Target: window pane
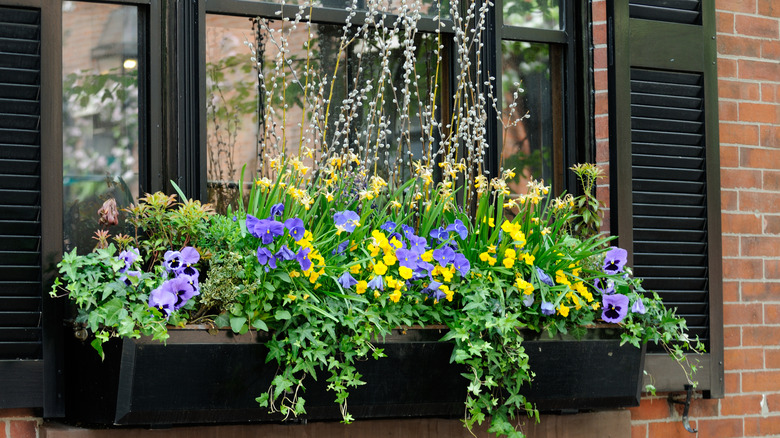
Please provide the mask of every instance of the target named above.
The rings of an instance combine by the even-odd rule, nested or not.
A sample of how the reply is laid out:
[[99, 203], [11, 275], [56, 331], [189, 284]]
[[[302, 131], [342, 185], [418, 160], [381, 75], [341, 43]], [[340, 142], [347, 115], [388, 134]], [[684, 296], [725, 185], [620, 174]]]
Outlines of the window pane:
[[[436, 57], [423, 55], [435, 51], [435, 35], [417, 33], [405, 56], [403, 39], [392, 37], [386, 39], [349, 35], [343, 40], [344, 26], [300, 23], [293, 30], [290, 23], [209, 16], [207, 22], [208, 145], [210, 201], [223, 208], [234, 199], [241, 167], [247, 163], [244, 185], [254, 178], [273, 176], [268, 161], [281, 155], [300, 156], [306, 166], [316, 171], [324, 149], [355, 152], [364, 163], [375, 163], [380, 177], [404, 179], [412, 162], [436, 147], [438, 133], [429, 123], [441, 109], [439, 104], [440, 84], [435, 78], [444, 76], [444, 67], [436, 63]], [[255, 54], [251, 53], [242, 42], [251, 35]], [[405, 76], [404, 62], [412, 64], [414, 74]], [[426, 111], [436, 101], [436, 111]], [[383, 66], [383, 54], [388, 54], [387, 63]], [[252, 56], [262, 61], [255, 64]], [[405, 99], [404, 89], [410, 91]]]
[[77, 246], [83, 251], [89, 251], [96, 243], [90, 238], [98, 227], [97, 211], [107, 199], [114, 198], [120, 210], [138, 197], [139, 124], [138, 113], [139, 96], [138, 83], [138, 24], [136, 7], [66, 1], [63, 5], [63, 152], [65, 243], [67, 249]]
[[[399, 0], [320, 0], [288, 0], [283, 3], [290, 5], [304, 5], [307, 9], [309, 6], [316, 7], [322, 7], [340, 9], [345, 9], [350, 8], [357, 11], [367, 11], [365, 10], [379, 11], [391, 14], [400, 14], [404, 7], [408, 9], [418, 7], [422, 16], [438, 16], [441, 12], [441, 18], [449, 18], [450, 0], [420, 0], [417, 7], [414, 2]], [[263, 0], [275, 3], [282, 3], [282, 0]]]
[[504, 126], [502, 159], [504, 168], [516, 168], [516, 177], [510, 185], [513, 193], [522, 194], [526, 193], [526, 183], [533, 179], [544, 179], [548, 185], [554, 182], [555, 177], [556, 161], [560, 159], [561, 146], [560, 141], [560, 92], [554, 92], [554, 82], [551, 77], [552, 65], [555, 58], [551, 58], [551, 45], [522, 42], [504, 41], [502, 47], [502, 68]]
[[560, 13], [561, 9], [560, 4], [560, 0], [505, 0], [503, 3], [503, 17], [504, 25], [548, 29], [560, 29]]

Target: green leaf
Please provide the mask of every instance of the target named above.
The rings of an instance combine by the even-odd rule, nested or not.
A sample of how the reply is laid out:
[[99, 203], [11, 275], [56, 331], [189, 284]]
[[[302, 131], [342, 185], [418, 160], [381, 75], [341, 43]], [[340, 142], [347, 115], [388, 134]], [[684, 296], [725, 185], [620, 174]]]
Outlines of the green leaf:
[[281, 309], [276, 311], [274, 315], [275, 319], [280, 320], [288, 320], [292, 317], [291, 316], [290, 312], [286, 310]]
[[246, 318], [244, 317], [231, 317], [230, 320], [230, 325], [232, 330], [236, 333], [240, 332], [242, 328], [246, 322]]

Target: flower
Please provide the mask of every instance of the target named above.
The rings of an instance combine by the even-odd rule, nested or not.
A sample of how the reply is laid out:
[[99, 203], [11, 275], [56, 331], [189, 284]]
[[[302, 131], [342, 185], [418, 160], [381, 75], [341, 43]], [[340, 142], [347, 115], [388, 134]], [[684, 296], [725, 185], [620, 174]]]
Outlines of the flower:
[[457, 232], [461, 239], [466, 239], [468, 235], [468, 230], [461, 220], [455, 219], [452, 224], [449, 225], [444, 229], [448, 232], [454, 231]]
[[274, 220], [264, 219], [258, 219], [251, 215], [247, 215], [246, 223], [248, 231], [255, 237], [260, 238], [263, 244], [267, 245], [273, 242], [274, 238], [280, 236], [284, 233], [284, 225], [280, 222]]
[[455, 251], [451, 248], [447, 246], [437, 249], [433, 251], [433, 257], [440, 265], [445, 266], [453, 260], [455, 255]]
[[535, 300], [533, 294], [528, 294], [530, 295], [524, 295], [522, 299], [522, 302], [525, 307], [531, 307], [533, 304]]
[[594, 287], [600, 292], [605, 295], [611, 294], [615, 292], [614, 281], [610, 279], [600, 278], [595, 278], [594, 281]]
[[350, 210], [334, 213], [334, 219], [335, 225], [339, 233], [343, 231], [350, 233], [352, 233], [359, 224], [359, 220], [360, 218], [358, 214]]
[[312, 263], [308, 256], [312, 248], [307, 247], [303, 247], [296, 253], [296, 260], [298, 261], [302, 271], [307, 271], [312, 268]]
[[334, 255], [341, 254], [346, 250], [349, 245], [349, 240], [346, 240], [338, 245], [336, 249], [332, 250], [331, 254]]
[[549, 286], [553, 286], [554, 284], [550, 276], [543, 271], [543, 270], [538, 267], [536, 267], [536, 271], [540, 281], [545, 284]]
[[413, 270], [416, 269], [420, 260], [420, 255], [412, 250], [400, 249], [395, 251], [395, 255], [398, 260], [400, 266], [409, 268]]
[[352, 277], [348, 271], [345, 271], [338, 279], [337, 281], [343, 288], [348, 289], [357, 284], [358, 282], [357, 280]]
[[456, 253], [452, 261], [453, 265], [458, 272], [464, 277], [470, 270], [470, 263], [464, 255], [460, 253]]
[[296, 259], [296, 254], [291, 250], [288, 248], [286, 244], [283, 244], [277, 252], [276, 251], [275, 257], [278, 259], [287, 261]]
[[156, 308], [167, 318], [173, 311], [177, 299], [176, 295], [168, 290], [164, 290], [162, 286], [153, 290], [150, 294], [148, 304], [150, 308]]
[[610, 274], [616, 274], [622, 271], [624, 266], [627, 261], [627, 251], [624, 249], [616, 247], [612, 247], [606, 254], [603, 267], [603, 272]]
[[645, 306], [641, 297], [637, 297], [636, 301], [634, 303], [631, 308], [632, 313], [642, 314], [646, 314], [646, 310]]
[[277, 216], [282, 216], [284, 211], [285, 207], [283, 203], [279, 203], [274, 205], [273, 205], [270, 210], [270, 215], [268, 219], [274, 220]]
[[181, 254], [179, 251], [175, 251], [169, 250], [164, 255], [164, 260], [163, 265], [167, 271], [175, 273], [182, 268]]
[[381, 275], [376, 275], [368, 282], [367, 286], [373, 290], [384, 290], [384, 284], [383, 279]]
[[553, 315], [555, 312], [555, 308], [553, 304], [549, 302], [543, 301], [541, 305], [541, 312], [545, 315]]
[[129, 269], [132, 264], [136, 261], [139, 256], [138, 249], [133, 247], [129, 247], [121, 252], [118, 257], [121, 261], [122, 259], [125, 263], [125, 268], [120, 269], [120, 272], [124, 272], [124, 270]]
[[435, 238], [433, 239], [443, 240], [447, 239], [449, 236], [448, 232], [442, 227], [438, 228], [436, 228], [430, 231], [430, 237]]
[[294, 239], [296, 241], [298, 241], [304, 237], [305, 231], [303, 221], [299, 218], [289, 218], [284, 222], [284, 226], [288, 229], [289, 233]]
[[628, 310], [629, 298], [622, 294], [613, 294], [611, 295], [605, 295], [602, 300], [602, 304], [603, 310], [602, 315], [602, 319], [607, 322], [614, 323], [618, 323], [626, 317]]
[[116, 202], [114, 198], [110, 198], [106, 200], [98, 211], [99, 219], [99, 224], [104, 225], [111, 226], [118, 225], [119, 221], [118, 216], [118, 211]]
[[386, 222], [382, 224], [379, 228], [382, 230], [389, 232], [392, 232], [396, 227], [397, 226], [395, 222], [391, 221], [386, 221]]
[[264, 266], [266, 265], [275, 270], [277, 266], [276, 263], [276, 258], [274, 254], [266, 248], [260, 246], [257, 250], [257, 258], [260, 265]]
[[197, 270], [192, 266], [200, 260], [200, 255], [198, 251], [193, 246], [189, 246], [182, 249], [180, 253], [180, 258], [181, 268], [175, 273], [182, 274], [192, 276], [198, 276], [199, 274]]

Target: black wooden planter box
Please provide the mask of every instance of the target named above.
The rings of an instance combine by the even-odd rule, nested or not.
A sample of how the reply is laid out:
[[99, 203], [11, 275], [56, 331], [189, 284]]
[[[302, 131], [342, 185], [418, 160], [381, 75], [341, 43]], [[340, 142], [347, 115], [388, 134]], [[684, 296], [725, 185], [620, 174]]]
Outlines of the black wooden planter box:
[[[266, 350], [262, 337], [255, 334], [235, 336], [225, 330], [211, 336], [206, 330], [170, 330], [171, 336], [166, 345], [149, 339], [131, 340], [113, 340], [104, 346], [106, 358], [103, 363], [90, 345], [71, 338], [66, 348], [66, 416], [68, 420], [89, 424], [118, 425], [157, 425], [281, 421], [281, 417], [258, 407], [255, 398], [267, 390], [277, 370], [276, 363], [265, 363]], [[439, 342], [443, 331], [426, 329], [391, 336], [377, 347], [384, 348], [389, 357], [359, 363], [358, 370], [367, 384], [352, 391], [348, 401], [349, 412], [357, 419], [399, 417], [458, 417], [463, 416], [467, 382], [460, 374], [464, 369], [449, 363], [453, 345]], [[594, 339], [580, 340], [528, 340], [524, 343], [536, 379], [525, 395], [544, 411], [573, 411], [639, 405], [644, 351], [628, 345], [620, 348], [618, 339]], [[327, 392], [322, 378], [319, 382], [307, 381], [304, 395], [308, 420], [341, 420], [334, 393]]]

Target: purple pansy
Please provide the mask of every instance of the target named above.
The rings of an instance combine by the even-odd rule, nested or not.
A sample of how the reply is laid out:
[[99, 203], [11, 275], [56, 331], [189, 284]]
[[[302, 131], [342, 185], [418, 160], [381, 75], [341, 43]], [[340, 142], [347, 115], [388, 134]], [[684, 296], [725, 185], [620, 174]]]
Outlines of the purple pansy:
[[263, 266], [267, 266], [275, 270], [277, 266], [276, 263], [276, 257], [271, 251], [261, 246], [257, 250], [257, 258], [259, 263]]
[[163, 264], [167, 271], [177, 273], [182, 267], [181, 252], [177, 251], [169, 250], [164, 254]]
[[290, 249], [288, 248], [286, 244], [283, 244], [280, 249], [276, 252], [275, 257], [278, 259], [287, 261], [296, 259], [296, 254]]
[[176, 296], [176, 302], [173, 309], [178, 309], [184, 306], [188, 300], [199, 293], [190, 282], [188, 276], [180, 276], [165, 282], [162, 286], [163, 290], [166, 290], [172, 293]]
[[305, 231], [303, 221], [299, 218], [289, 218], [284, 222], [284, 226], [288, 229], [290, 235], [297, 241], [304, 237]]
[[529, 295], [524, 295], [522, 299], [522, 302], [525, 307], [531, 307], [533, 304], [535, 300], [533, 294], [527, 294]]
[[123, 282], [126, 286], [130, 286], [133, 284], [132, 283], [129, 277], [133, 277], [140, 278], [142, 274], [141, 273], [140, 271], [132, 270], [125, 270], [119, 280], [119, 281]]
[[646, 310], [645, 306], [641, 297], [637, 297], [636, 301], [634, 303], [631, 308], [632, 313], [642, 314], [646, 314]]
[[441, 289], [442, 283], [435, 281], [431, 281], [430, 284], [421, 292], [427, 293], [431, 297], [437, 300], [443, 299], [446, 295]]
[[430, 237], [435, 238], [433, 239], [443, 240], [447, 239], [449, 236], [448, 232], [442, 227], [438, 228], [436, 228], [430, 231]]
[[299, 250], [296, 256], [297, 261], [298, 261], [302, 271], [307, 271], [312, 268], [312, 263], [308, 256], [311, 249], [308, 247], [304, 247]]
[[448, 232], [452, 232], [453, 231], [457, 232], [461, 239], [466, 239], [468, 235], [468, 230], [461, 220], [456, 219], [453, 223], [447, 226], [445, 230]]
[[121, 261], [122, 259], [125, 263], [125, 267], [121, 269], [120, 268], [120, 272], [125, 272], [125, 270], [129, 268], [135, 262], [139, 256], [138, 250], [133, 247], [129, 247], [120, 253], [118, 257]]
[[408, 236], [416, 234], [415, 233], [414, 228], [408, 225], [404, 224], [400, 226], [401, 230], [407, 238], [411, 238]]
[[407, 233], [406, 236], [410, 243], [410, 250], [420, 255], [426, 251], [427, 246], [427, 242], [425, 238], [417, 236], [412, 233]]
[[353, 278], [349, 271], [345, 271], [337, 280], [337, 281], [344, 289], [348, 289], [357, 284], [357, 280]]
[[347, 232], [351, 234], [359, 223], [360, 216], [356, 212], [349, 210], [344, 211], [335, 213], [334, 216], [334, 221], [336, 226], [338, 230]]
[[250, 230], [253, 236], [260, 238], [263, 244], [267, 245], [273, 242], [274, 238], [283, 235], [284, 231], [284, 224], [276, 220], [262, 219], [254, 223], [254, 228]]
[[600, 292], [605, 295], [611, 294], [615, 292], [614, 280], [603, 278], [596, 278], [594, 281], [594, 287]]
[[404, 249], [398, 249], [395, 253], [395, 255], [398, 260], [400, 266], [403, 266], [413, 270], [418, 267], [418, 262], [420, 258], [419, 254], [413, 251]]
[[604, 295], [602, 302], [603, 311], [602, 314], [602, 319], [607, 322], [614, 323], [618, 323], [624, 319], [628, 313], [629, 303], [628, 297], [622, 294], [614, 294], [610, 295]]
[[388, 237], [388, 242], [390, 246], [397, 250], [398, 249], [404, 248], [404, 243], [402, 239], [402, 237], [400, 233], [395, 232], [395, 233], [390, 234]]
[[455, 256], [455, 252], [452, 248], [448, 246], [444, 246], [444, 247], [437, 249], [433, 251], [433, 257], [441, 266], [445, 266], [453, 260]]
[[549, 302], [543, 301], [541, 305], [541, 310], [544, 315], [551, 315], [555, 313], [555, 309], [553, 304]]
[[181, 268], [175, 271], [177, 275], [182, 274], [190, 276], [198, 276], [199, 274], [197, 270], [192, 266], [199, 261], [200, 255], [198, 251], [193, 246], [189, 246], [181, 249], [180, 256]]
[[553, 286], [554, 284], [550, 276], [541, 269], [539, 267], [535, 267], [540, 281], [545, 284], [549, 286]]
[[387, 221], [379, 227], [382, 230], [387, 232], [391, 232], [395, 229], [397, 225], [395, 222], [391, 221]]
[[334, 255], [341, 254], [348, 248], [349, 244], [349, 240], [345, 240], [347, 241], [342, 242], [338, 245], [336, 249], [332, 250], [332, 254]]
[[270, 210], [270, 215], [268, 219], [274, 220], [277, 216], [282, 216], [284, 212], [285, 207], [283, 203], [279, 203], [274, 205], [273, 205]]
[[616, 247], [612, 247], [606, 254], [603, 267], [603, 271], [608, 274], [616, 274], [622, 271], [624, 266], [627, 261], [627, 251], [624, 249]]
[[464, 277], [470, 270], [470, 263], [464, 255], [460, 253], [456, 253], [452, 261], [454, 266], [459, 272]]
[[367, 285], [367, 286], [373, 290], [379, 289], [380, 290], [384, 290], [384, 284], [383, 279], [381, 275], [377, 275], [369, 281]]
[[153, 290], [150, 294], [148, 303], [149, 307], [158, 309], [166, 318], [169, 316], [174, 309], [177, 299], [176, 295], [161, 286]]

